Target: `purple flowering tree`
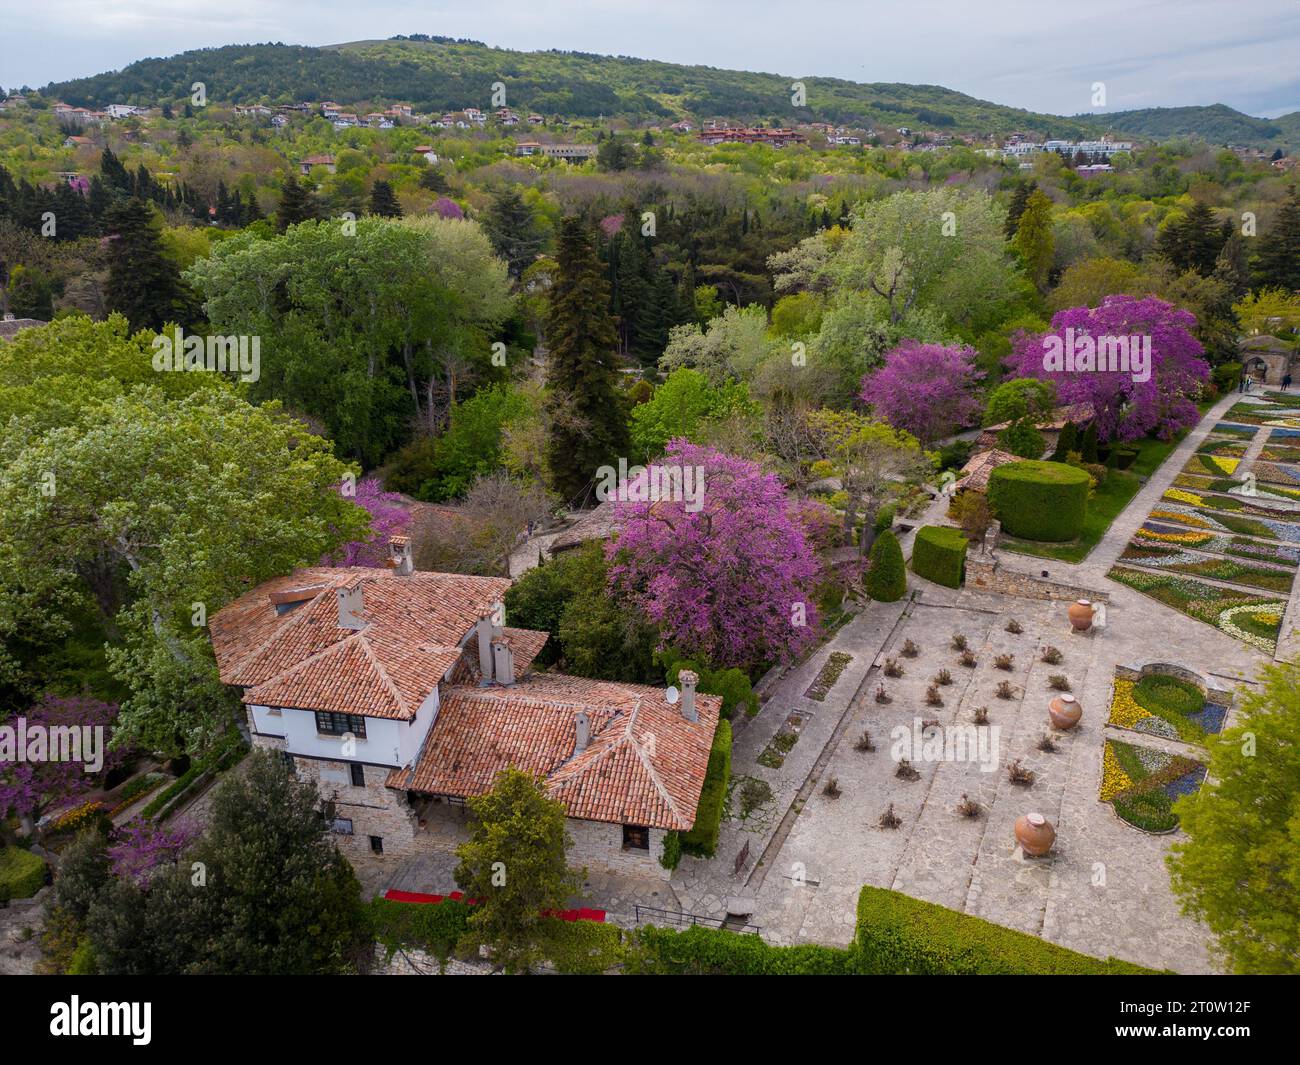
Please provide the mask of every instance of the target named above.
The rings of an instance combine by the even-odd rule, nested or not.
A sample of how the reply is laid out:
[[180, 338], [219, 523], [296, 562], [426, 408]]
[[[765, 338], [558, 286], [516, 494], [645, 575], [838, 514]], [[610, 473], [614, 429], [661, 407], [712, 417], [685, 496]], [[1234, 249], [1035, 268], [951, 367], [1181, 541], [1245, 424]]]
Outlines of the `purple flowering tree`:
[[[1194, 403], [1211, 372], [1199, 341], [1192, 335], [1197, 322], [1193, 314], [1155, 297], [1116, 296], [1108, 296], [1098, 308], [1082, 306], [1059, 311], [1053, 318], [1048, 333], [1023, 334], [1014, 341], [1014, 353], [1007, 361], [1013, 376], [1047, 379], [1056, 383], [1058, 398], [1062, 404], [1089, 403], [1094, 410], [1099, 439], [1129, 441], [1153, 434], [1167, 440], [1180, 430], [1196, 424], [1200, 415]], [[1101, 349], [1103, 337], [1112, 342], [1124, 337], [1128, 346], [1150, 344], [1149, 378], [1142, 380], [1131, 370], [1086, 368], [1068, 368], [1076, 359], [1062, 365], [1065, 350]]]
[[978, 396], [979, 381], [986, 375], [975, 366], [976, 351], [968, 346], [931, 344], [908, 340], [886, 353], [884, 365], [863, 379], [860, 398], [893, 427], [912, 433], [924, 446], [946, 436], [976, 420], [982, 408]]
[[166, 863], [174, 863], [184, 848], [198, 836], [195, 826], [182, 822], [167, 827], [137, 818], [115, 829], [107, 851], [113, 876], [131, 880], [139, 886], [144, 886], [155, 868]]
[[410, 519], [409, 511], [402, 505], [401, 497], [395, 493], [385, 492], [378, 476], [367, 476], [357, 482], [352, 501], [366, 510], [370, 516], [371, 536], [366, 539], [349, 541], [321, 560], [322, 565], [343, 567], [350, 566], [381, 568], [387, 564], [389, 538], [403, 531]]
[[432, 206], [431, 211], [443, 218], [461, 219], [465, 216], [462, 208], [454, 201], [446, 197], [439, 197]]
[[813, 639], [816, 618], [811, 596], [820, 569], [805, 529], [779, 478], [749, 461], [674, 438], [658, 466], [704, 469], [702, 499], [667, 499], [614, 503], [622, 533], [608, 546], [610, 591], [635, 603], [660, 629], [663, 644], [721, 666], [747, 667], [767, 660], [792, 658]]
[[[10, 717], [2, 723], [15, 731], [15, 749], [0, 748], [0, 820], [8, 816], [17, 817], [25, 833], [30, 834], [43, 814], [70, 799], [100, 786], [106, 773], [123, 761], [127, 751], [107, 749], [112, 725], [118, 716], [118, 705], [84, 697], [61, 697], [48, 694], [24, 713]], [[83, 745], [79, 761], [56, 758], [49, 740], [55, 730], [70, 727], [100, 728], [102, 763], [97, 772], [86, 772], [90, 754]], [[19, 717], [26, 723], [20, 730]]]

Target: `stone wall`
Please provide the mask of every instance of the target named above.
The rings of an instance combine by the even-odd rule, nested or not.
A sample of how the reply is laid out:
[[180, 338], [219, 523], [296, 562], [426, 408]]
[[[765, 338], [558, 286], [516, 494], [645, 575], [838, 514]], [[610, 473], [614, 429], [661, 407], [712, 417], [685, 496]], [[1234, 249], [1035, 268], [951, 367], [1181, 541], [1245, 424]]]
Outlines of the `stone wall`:
[[298, 780], [315, 782], [322, 799], [333, 803], [335, 817], [352, 820], [352, 835], [336, 833], [334, 838], [341, 852], [352, 860], [375, 859], [369, 836], [381, 837], [384, 860], [405, 858], [416, 850], [416, 817], [406, 800], [405, 793], [388, 788], [384, 783], [390, 771], [387, 767], [363, 765], [364, 787], [350, 784], [349, 763], [296, 757], [294, 761]]
[[1031, 599], [1073, 601], [1082, 598], [1101, 603], [1109, 603], [1110, 597], [1108, 592], [1058, 582], [1002, 566], [994, 555], [981, 553], [967, 557], [965, 583], [968, 588]]
[[1153, 674], [1168, 675], [1187, 682], [1200, 690], [1208, 702], [1221, 706], [1231, 707], [1235, 700], [1233, 691], [1220, 683], [1216, 679], [1202, 675], [1186, 667], [1166, 662], [1150, 662], [1137, 666], [1115, 665], [1116, 676], [1136, 683], [1146, 676]]
[[580, 868], [585, 866], [592, 872], [611, 872], [632, 876], [668, 879], [672, 873], [660, 864], [659, 859], [663, 852], [664, 830], [653, 828], [649, 830], [649, 849], [623, 848], [622, 825], [568, 818], [566, 827], [573, 841], [568, 853], [570, 867]]

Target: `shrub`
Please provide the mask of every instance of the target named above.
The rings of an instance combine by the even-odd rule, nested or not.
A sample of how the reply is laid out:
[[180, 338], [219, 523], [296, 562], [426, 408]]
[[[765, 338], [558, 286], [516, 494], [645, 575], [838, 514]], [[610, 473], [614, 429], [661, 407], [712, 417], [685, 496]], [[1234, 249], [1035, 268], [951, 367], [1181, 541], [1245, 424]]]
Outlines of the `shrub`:
[[1046, 449], [1046, 441], [1042, 433], [1029, 420], [1021, 420], [1013, 423], [999, 432], [996, 439], [998, 447], [1005, 451], [1024, 459], [1039, 459]]
[[435, 904], [416, 904], [375, 898], [368, 905], [369, 920], [375, 941], [387, 949], [389, 958], [400, 947], [408, 946], [423, 949], [444, 963], [469, 930], [469, 906], [462, 901], [447, 899]]
[[684, 852], [701, 857], [712, 857], [716, 851], [721, 820], [730, 778], [732, 733], [729, 722], [720, 719], [715, 736], [697, 809], [696, 820], [690, 831], [681, 835], [680, 845]]
[[891, 603], [902, 598], [906, 592], [905, 565], [900, 545], [892, 531], [886, 530], [879, 535], [872, 547], [870, 555], [870, 567], [867, 574], [866, 591], [873, 600]]
[[738, 934], [732, 931], [697, 926], [681, 931], [645, 925], [636, 932], [640, 951], [633, 952], [626, 971], [653, 974], [694, 975], [849, 975], [854, 972], [857, 953], [853, 950], [807, 944], [785, 947], [770, 946], [757, 935]]
[[1090, 481], [1088, 472], [1066, 464], [1040, 461], [1021, 461], [997, 467], [990, 475], [988, 494], [991, 507], [1009, 534], [1029, 540], [1058, 542], [1076, 539], [1081, 533], [1086, 512]]
[[20, 847], [9, 846], [0, 849], [0, 903], [5, 903], [12, 899], [25, 899], [37, 893], [44, 884], [46, 868], [43, 859]]
[[696, 690], [702, 694], [721, 696], [723, 701], [721, 714], [725, 719], [732, 719], [739, 710], [749, 717], [757, 714], [759, 709], [759, 699], [748, 676], [738, 668], [714, 671], [688, 659], [678, 659], [667, 653], [666, 683], [673, 685], [679, 684], [679, 675], [682, 670], [694, 671], [700, 679]]
[[968, 538], [974, 540], [982, 540], [993, 520], [993, 516], [986, 496], [980, 492], [968, 490], [958, 493], [948, 507], [948, 516], [958, 522]]
[[669, 870], [675, 870], [680, 862], [682, 850], [680, 834], [676, 831], [667, 831], [663, 840], [663, 850], [659, 860], [662, 867]]
[[1213, 368], [1211, 374], [1211, 379], [1217, 391], [1221, 394], [1237, 387], [1243, 370], [1243, 365], [1239, 362], [1228, 362]]
[[956, 588], [961, 585], [964, 573], [964, 563], [968, 545], [966, 537], [960, 530], [944, 526], [924, 526], [917, 533], [912, 552], [912, 569], [917, 575], [947, 587]]
[[864, 886], [859, 897], [855, 943], [857, 956], [856, 971], [868, 974], [968, 975], [1147, 975], [1154, 971], [1115, 959], [1096, 959], [1023, 933], [886, 889]]
[[1198, 713], [1204, 706], [1205, 698], [1199, 688], [1188, 682], [1168, 675], [1152, 674], [1141, 678], [1133, 690], [1133, 699], [1141, 706], [1149, 710], [1185, 716]]

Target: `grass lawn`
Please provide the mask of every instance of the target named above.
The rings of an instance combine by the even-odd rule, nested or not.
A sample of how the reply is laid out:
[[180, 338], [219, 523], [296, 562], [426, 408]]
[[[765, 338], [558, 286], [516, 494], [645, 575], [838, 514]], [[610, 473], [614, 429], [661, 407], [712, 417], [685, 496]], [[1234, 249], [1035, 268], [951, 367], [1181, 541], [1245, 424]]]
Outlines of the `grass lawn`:
[[[1020, 540], [1004, 535], [998, 546], [1018, 553], [1072, 563], [1081, 562], [1102, 539], [1115, 519], [1139, 491], [1145, 482], [1160, 466], [1191, 430], [1185, 430], [1169, 441], [1145, 438], [1137, 443], [1138, 455], [1127, 471], [1110, 470], [1105, 480], [1089, 498], [1082, 534], [1077, 540], [1068, 543], [1052, 544]], [[1212, 406], [1211, 402], [1199, 404], [1202, 415]]]

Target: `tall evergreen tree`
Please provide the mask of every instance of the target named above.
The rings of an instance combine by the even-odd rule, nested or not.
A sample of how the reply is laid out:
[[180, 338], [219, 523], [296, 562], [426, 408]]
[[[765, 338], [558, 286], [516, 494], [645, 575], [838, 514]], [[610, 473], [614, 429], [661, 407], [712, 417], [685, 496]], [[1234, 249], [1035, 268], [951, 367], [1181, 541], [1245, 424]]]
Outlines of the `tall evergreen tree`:
[[1290, 198], [1279, 210], [1272, 223], [1262, 232], [1256, 264], [1256, 282], [1259, 287], [1278, 287], [1291, 291], [1300, 289], [1300, 200], [1297, 196], [1296, 188], [1292, 185]]
[[609, 287], [601, 271], [588, 230], [579, 216], [565, 218], [558, 237], [557, 268], [551, 293], [547, 337], [549, 347], [548, 380], [552, 412], [548, 459], [558, 491], [571, 501], [589, 488], [599, 466], [615, 464], [618, 456], [627, 454], [628, 442], [625, 407], [617, 385], [614, 360], [617, 338], [609, 312]]
[[131, 198], [113, 208], [106, 219], [106, 230], [110, 236], [107, 255], [109, 272], [105, 289], [107, 308], [121, 313], [127, 318], [132, 330], [161, 327], [164, 323], [190, 317], [183, 309], [182, 287], [176, 268], [164, 255], [158, 227], [150, 204], [140, 198]]
[[1046, 291], [1054, 253], [1054, 233], [1052, 225], [1052, 202], [1043, 192], [1035, 190], [1029, 196], [1019, 219], [1012, 246], [1020, 253], [1029, 277], [1040, 291]]
[[1011, 241], [1015, 238], [1022, 213], [1023, 214], [1030, 196], [1037, 188], [1037, 181], [1029, 180], [1017, 184], [1013, 192], [1009, 206], [1004, 233], [1007, 240]]
[[1182, 220], [1172, 223], [1165, 228], [1157, 243], [1157, 249], [1168, 258], [1179, 271], [1194, 270], [1204, 276], [1209, 276], [1214, 272], [1216, 261], [1224, 243], [1223, 233], [1211, 209], [1205, 204], [1197, 203]]
[[275, 214], [278, 231], [283, 232], [291, 225], [318, 218], [319, 214], [316, 202], [311, 190], [298, 181], [297, 176], [291, 172], [286, 178], [282, 186], [280, 203]]
[[370, 214], [383, 217], [396, 218], [402, 217], [403, 212], [390, 183], [386, 181], [376, 180], [372, 189], [369, 210]]
[[516, 280], [535, 259], [542, 246], [542, 239], [532, 210], [515, 188], [505, 188], [498, 191], [480, 219], [480, 224], [487, 234], [496, 253], [506, 261], [511, 277]]

